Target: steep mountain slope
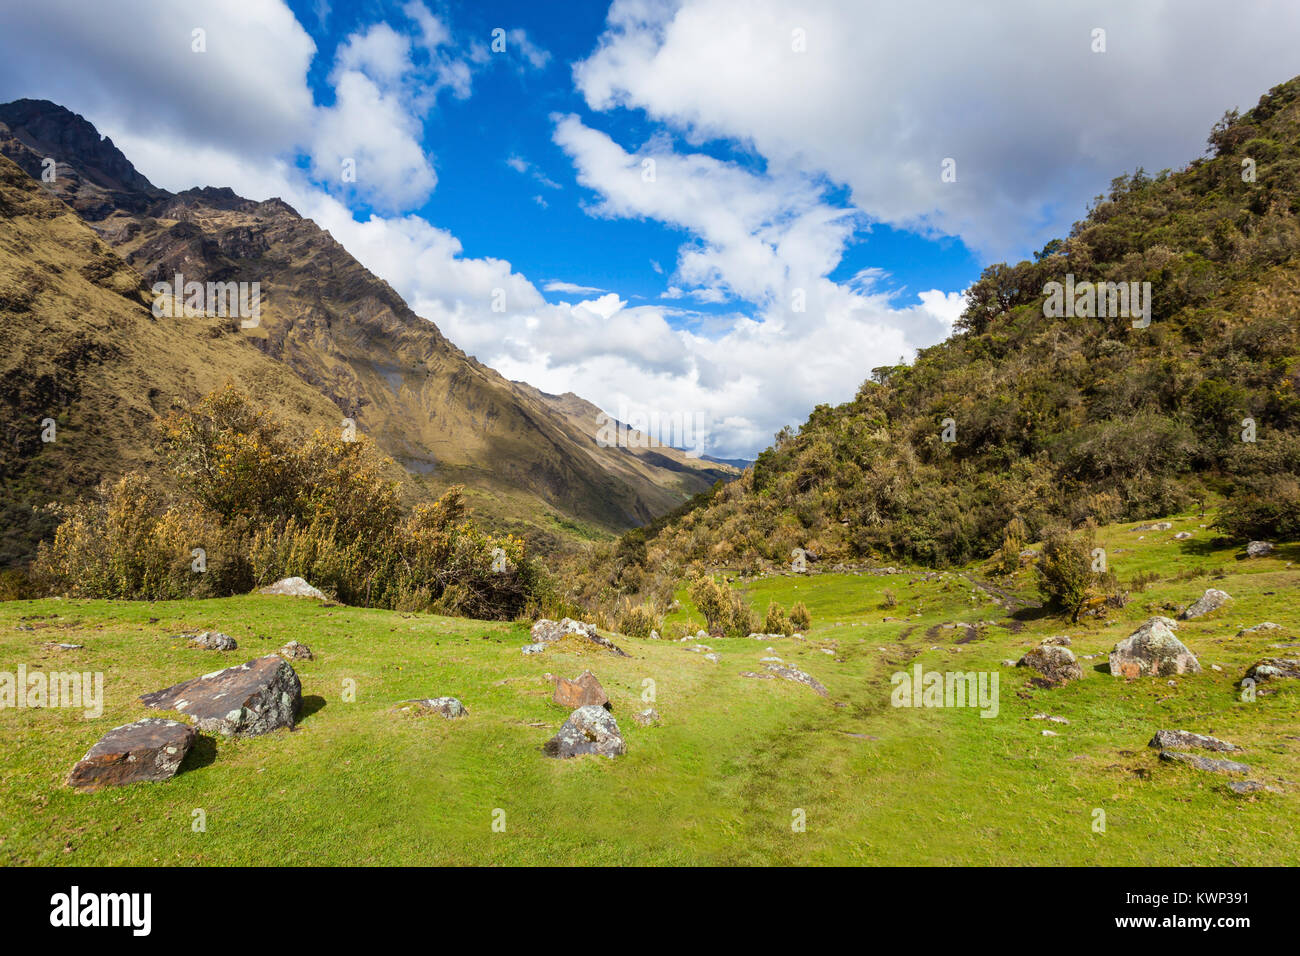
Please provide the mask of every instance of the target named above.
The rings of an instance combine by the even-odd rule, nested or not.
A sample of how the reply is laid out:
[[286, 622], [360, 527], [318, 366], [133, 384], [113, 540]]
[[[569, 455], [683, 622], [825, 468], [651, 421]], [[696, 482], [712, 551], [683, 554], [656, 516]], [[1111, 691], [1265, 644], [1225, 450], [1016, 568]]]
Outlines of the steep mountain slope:
[[[726, 470], [681, 468], [674, 459], [655, 460], [618, 448], [599, 448], [588, 431], [552, 409], [540, 393], [513, 384], [450, 344], [432, 323], [415, 315], [391, 287], [364, 268], [331, 236], [278, 199], [256, 203], [219, 188], [194, 189], [175, 195], [154, 187], [84, 119], [48, 102], [26, 100], [0, 106], [0, 151], [38, 180], [51, 158], [57, 161], [55, 182], [41, 184], [83, 216], [141, 278], [146, 289], [181, 274], [186, 282], [258, 282], [261, 295], [257, 326], [237, 329], [238, 335], [322, 395], [406, 469], [412, 494], [435, 493], [456, 482], [467, 484], [475, 511], [524, 533], [585, 526], [589, 533], [627, 529], [660, 514], [711, 484]], [[38, 327], [16, 324], [10, 333], [27, 348], [37, 348]], [[130, 384], [123, 382], [128, 394], [105, 393], [104, 403], [131, 402]], [[111, 471], [111, 454], [99, 466]], [[201, 321], [194, 334], [206, 334]]]
[[45, 505], [87, 492], [103, 477], [138, 467], [156, 471], [148, 434], [150, 422], [176, 400], [191, 401], [230, 381], [280, 415], [296, 420], [304, 431], [338, 428], [338, 412], [325, 397], [241, 335], [236, 321], [201, 318], [155, 319], [140, 275], [128, 265], [75, 214], [10, 161], [0, 155], [0, 387], [4, 412], [0, 427], [0, 525], [3, 529], [0, 567], [23, 561], [57, 522]]
[[[724, 463], [711, 462], [702, 457], [691, 457], [686, 451], [660, 443], [655, 439], [603, 413], [601, 409], [571, 392], [560, 395], [545, 393], [523, 382], [512, 382], [518, 391], [546, 406], [556, 418], [558, 425], [591, 442], [586, 451], [603, 468], [633, 484], [649, 484], [661, 492], [656, 495], [648, 489], [642, 493], [656, 515], [665, 513], [681, 504], [685, 498], [720, 480], [727, 481], [738, 477], [739, 470]], [[611, 438], [626, 443], [623, 447], [607, 447]]]
[[[1211, 155], [1178, 171], [1120, 176], [1064, 241], [1053, 242], [1031, 262], [990, 266], [973, 289], [956, 335], [919, 354], [913, 365], [873, 369], [852, 403], [818, 407], [796, 434], [783, 433], [741, 480], [703, 497], [681, 517], [627, 536], [586, 591], [654, 589], [694, 563], [748, 569], [789, 562], [796, 547], [827, 557], [902, 558], [939, 566], [988, 555], [1001, 544], [1007, 523], [1018, 516], [1032, 539], [1047, 525], [1137, 519], [1172, 513], [1210, 495], [1231, 496], [1222, 525], [1234, 535], [1300, 537], [1300, 136], [1300, 78], [1273, 89], [1246, 115], [1229, 114], [1210, 134]], [[1085, 282], [1134, 283], [1150, 314], [1128, 314], [1088, 307]], [[1076, 287], [1075, 308], [1060, 315], [1049, 282]]]

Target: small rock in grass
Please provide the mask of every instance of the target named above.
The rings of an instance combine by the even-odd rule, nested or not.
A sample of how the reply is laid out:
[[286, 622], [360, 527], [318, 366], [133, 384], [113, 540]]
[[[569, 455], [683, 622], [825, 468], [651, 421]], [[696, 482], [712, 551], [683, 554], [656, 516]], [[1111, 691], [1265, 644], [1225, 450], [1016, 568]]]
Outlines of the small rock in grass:
[[1170, 750], [1162, 750], [1159, 755], [1160, 759], [1169, 762], [1178, 762], [1186, 764], [1203, 771], [1221, 773], [1247, 773], [1251, 770], [1249, 766], [1238, 762], [1224, 759], [1211, 758]]
[[213, 631], [204, 631], [192, 637], [189, 642], [192, 645], [206, 650], [225, 651], [235, 650], [238, 646], [234, 638], [221, 632]]
[[1181, 619], [1186, 620], [1198, 618], [1218, 610], [1233, 599], [1227, 592], [1218, 589], [1210, 588], [1195, 602], [1181, 613]]
[[1245, 676], [1257, 682], [1278, 679], [1300, 679], [1300, 659], [1292, 658], [1265, 658], [1258, 662], [1249, 669]]
[[1063, 646], [1047, 644], [1030, 649], [1017, 663], [1017, 667], [1027, 667], [1037, 671], [1049, 684], [1058, 685], [1082, 678], [1083, 670], [1071, 650]]
[[1161, 729], [1156, 732], [1148, 746], [1163, 749], [1179, 747], [1186, 748], [1196, 748], [1221, 752], [1241, 751], [1239, 746], [1212, 736], [1198, 734], [1181, 730], [1169, 730]]
[[643, 727], [657, 725], [660, 721], [660, 717], [657, 711], [653, 708], [648, 708], [635, 714], [633, 718], [634, 722]]
[[1227, 785], [1230, 790], [1236, 794], [1243, 795], [1259, 792], [1266, 792], [1278, 794], [1283, 792], [1281, 789], [1267, 785], [1259, 781], [1251, 780], [1246, 780], [1242, 781], [1230, 781]]
[[467, 716], [468, 712], [461, 701], [454, 697], [440, 697], [436, 698], [413, 699], [401, 702], [397, 709], [402, 712], [418, 716], [432, 715], [436, 714], [448, 719], [457, 719]]
[[314, 660], [313, 654], [309, 647], [295, 640], [286, 643], [278, 652], [278, 654], [288, 660]]

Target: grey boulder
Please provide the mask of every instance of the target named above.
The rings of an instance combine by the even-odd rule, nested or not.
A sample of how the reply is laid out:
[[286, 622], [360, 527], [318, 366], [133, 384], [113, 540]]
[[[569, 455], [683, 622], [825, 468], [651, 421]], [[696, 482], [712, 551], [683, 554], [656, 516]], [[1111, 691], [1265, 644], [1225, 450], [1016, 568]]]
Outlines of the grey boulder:
[[548, 756], [558, 758], [568, 758], [591, 754], [612, 758], [626, 753], [626, 746], [614, 717], [602, 707], [595, 705], [588, 705], [575, 709], [555, 736], [543, 746], [543, 752]]
[[1206, 590], [1202, 596], [1181, 614], [1181, 619], [1188, 620], [1200, 617], [1218, 610], [1231, 600], [1231, 596], [1227, 592], [1217, 589], [1211, 588]]
[[1109, 656], [1110, 672], [1113, 676], [1129, 678], [1145, 676], [1169, 676], [1187, 673], [1200, 673], [1201, 667], [1194, 654], [1175, 636], [1170, 628], [1160, 618], [1153, 618], [1145, 623], [1129, 637], [1115, 645]]
[[192, 679], [143, 696], [141, 700], [147, 708], [177, 711], [193, 719], [197, 729], [232, 736], [256, 736], [283, 727], [292, 729], [301, 706], [301, 684], [292, 666], [278, 655], [270, 655]]

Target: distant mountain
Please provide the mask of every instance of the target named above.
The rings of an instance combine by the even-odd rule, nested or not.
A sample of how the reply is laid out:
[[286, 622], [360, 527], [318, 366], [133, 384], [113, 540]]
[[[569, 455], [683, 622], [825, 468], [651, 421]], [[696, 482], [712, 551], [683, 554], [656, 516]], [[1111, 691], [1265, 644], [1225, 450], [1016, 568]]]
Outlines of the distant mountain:
[[1294, 538], [1300, 527], [1300, 90], [1299, 77], [1273, 89], [1246, 115], [1228, 114], [1209, 134], [1210, 154], [1179, 170], [1118, 176], [1066, 239], [1052, 242], [1030, 262], [991, 265], [973, 287], [953, 337], [920, 353], [913, 364], [876, 368], [848, 404], [817, 407], [799, 430], [763, 452], [743, 479], [695, 500], [676, 515], [626, 535], [591, 590], [620, 581], [654, 581], [658, 571], [692, 565], [749, 569], [789, 563], [796, 547], [830, 558], [901, 559], [942, 566], [988, 555], [1000, 546], [1008, 523], [1019, 517], [1032, 539], [1048, 526], [1143, 519], [1176, 512], [1210, 496], [1228, 495], [1233, 534]]
[[[0, 394], [8, 440], [0, 483], [21, 485], [23, 503], [11, 518], [34, 533], [50, 525], [29, 510], [46, 497], [64, 497], [143, 458], [141, 432], [151, 415], [174, 398], [193, 399], [230, 377], [256, 387], [257, 401], [296, 411], [302, 425], [337, 427], [348, 417], [401, 465], [408, 498], [433, 494], [453, 483], [464, 483], [474, 511], [495, 525], [553, 547], [559, 535], [612, 533], [644, 523], [733, 473], [684, 463], [672, 455], [597, 446], [585, 421], [566, 414], [535, 389], [510, 382], [450, 344], [433, 323], [415, 315], [393, 289], [363, 267], [328, 233], [277, 198], [255, 203], [224, 188], [197, 188], [174, 194], [154, 186], [84, 118], [47, 101], [22, 100], [0, 106], [0, 153], [27, 175], [6, 164], [0, 236], [8, 294], [0, 296], [0, 331], [14, 388]], [[178, 276], [188, 283], [259, 283], [260, 297], [256, 328], [230, 318], [178, 319], [151, 316], [152, 286]], [[83, 437], [93, 433], [65, 475], [30, 467], [32, 416], [69, 417]], [[25, 371], [49, 366], [46, 385], [22, 381]], [[69, 220], [59, 200], [77, 213], [89, 229]], [[114, 294], [111, 310], [86, 306]], [[63, 460], [47, 446], [42, 461]], [[55, 160], [53, 183], [42, 180]]]
[[750, 459], [737, 458], [729, 459], [719, 458], [703, 454], [702, 459], [717, 464], [727, 465], [738, 470], [742, 471], [754, 464], [754, 460]]

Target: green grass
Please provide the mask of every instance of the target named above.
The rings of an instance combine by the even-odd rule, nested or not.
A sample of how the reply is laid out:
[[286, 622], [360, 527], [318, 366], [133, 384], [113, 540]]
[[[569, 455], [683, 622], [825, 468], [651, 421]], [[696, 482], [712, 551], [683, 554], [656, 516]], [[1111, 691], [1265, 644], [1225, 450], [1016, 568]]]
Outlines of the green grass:
[[[567, 645], [524, 657], [525, 627], [254, 596], [208, 601], [142, 603], [45, 600], [0, 604], [0, 667], [103, 671], [106, 705], [98, 721], [64, 710], [0, 710], [0, 863], [14, 864], [1170, 864], [1295, 864], [1300, 858], [1300, 687], [1284, 686], [1252, 703], [1241, 702], [1234, 682], [1258, 658], [1298, 653], [1269, 646], [1300, 641], [1298, 547], [1252, 562], [1212, 543], [1205, 519], [1185, 514], [1166, 532], [1133, 532], [1131, 524], [1103, 529], [1099, 538], [1122, 580], [1145, 568], [1164, 576], [1109, 620], [1071, 625], [1029, 612], [1015, 621], [963, 575], [979, 573], [781, 576], [748, 583], [745, 592], [761, 614], [769, 600], [807, 603], [814, 623], [805, 640], [707, 639], [722, 661], [716, 665], [676, 642], [616, 638], [632, 658]], [[318, 659], [295, 664], [303, 684], [305, 712], [296, 730], [242, 740], [202, 738], [174, 780], [79, 794], [62, 785], [71, 766], [106, 729], [149, 715], [136, 701], [139, 694], [274, 650], [292, 638], [311, 645]], [[1208, 585], [1223, 588], [1236, 598], [1228, 610], [1178, 629], [1206, 670], [1197, 677], [1122, 682], [1097, 669], [1112, 646], [1148, 616], [1191, 603]], [[545, 672], [572, 677], [588, 666], [601, 678], [628, 744], [622, 759], [548, 760], [539, 749], [568, 715], [552, 703]], [[1000, 714], [983, 720], [974, 709], [897, 709], [890, 706], [890, 674], [919, 662], [927, 669], [999, 671]], [[1223, 777], [1161, 763], [1146, 742], [1162, 726], [1214, 734], [1243, 745], [1252, 776], [1285, 792], [1238, 798], [1226, 790]], [[1067, 632], [1086, 669], [1084, 680], [1048, 691], [1030, 686], [1025, 672], [999, 666], [1038, 639]], [[793, 682], [743, 679], [769, 648], [827, 685], [830, 701]], [[471, 711], [465, 720], [415, 719], [391, 711], [402, 698], [457, 695]], [[220, 628], [240, 640], [240, 651], [221, 655], [189, 648], [168, 635], [201, 628]], [[643, 729], [630, 720], [652, 678], [663, 725]], [[993, 621], [970, 644], [943, 623]], [[1239, 629], [1265, 619], [1287, 629], [1236, 638]], [[1031, 575], [1025, 570], [1003, 587], [1033, 597]], [[1067, 717], [1068, 726], [1027, 719], [1038, 711]], [[46, 650], [47, 640], [85, 644], [84, 651]], [[195, 808], [206, 811], [207, 832], [190, 829]], [[343, 701], [344, 679], [356, 681], [356, 702]], [[1092, 832], [1097, 808], [1106, 811], [1106, 833]], [[897, 608], [880, 608], [883, 589], [895, 592]], [[806, 814], [806, 832], [791, 830], [795, 810]], [[491, 828], [497, 809], [505, 812], [505, 832]], [[1189, 542], [1172, 541], [1184, 527], [1197, 533]]]

